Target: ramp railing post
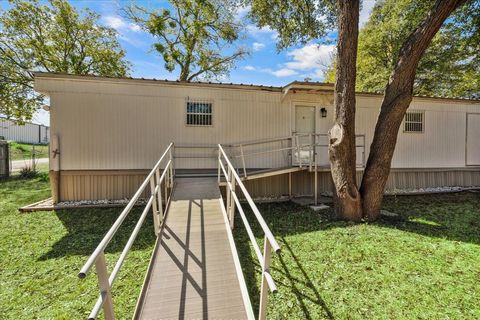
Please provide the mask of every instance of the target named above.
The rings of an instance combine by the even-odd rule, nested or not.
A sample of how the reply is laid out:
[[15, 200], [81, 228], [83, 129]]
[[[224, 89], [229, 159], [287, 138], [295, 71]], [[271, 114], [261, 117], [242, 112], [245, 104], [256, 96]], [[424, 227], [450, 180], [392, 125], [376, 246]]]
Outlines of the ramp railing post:
[[[226, 183], [226, 188], [227, 206], [227, 213], [230, 213], [231, 204], [232, 200], [231, 198], [232, 198], [230, 185], [229, 185], [231, 181], [231, 169], [229, 166], [227, 169]], [[230, 218], [230, 215], [227, 216]]]
[[217, 178], [219, 185], [221, 181], [221, 154], [219, 150], [218, 152], [218, 163], [217, 161], [218, 167]]
[[263, 266], [262, 274], [261, 287], [260, 297], [259, 310], [259, 315], [258, 320], [262, 320], [266, 319], [268, 298], [269, 290], [267, 279], [267, 274], [269, 274], [269, 270], [271, 254], [271, 247], [270, 243], [265, 236], [264, 243]]
[[[159, 224], [158, 229], [160, 229], [160, 226], [163, 222], [163, 209], [162, 196], [161, 187], [160, 174], [160, 170], [158, 167], [155, 173], [157, 184], [159, 187], [157, 194], [158, 212], [156, 215], [157, 217], [156, 221], [154, 216], [154, 222], [155, 224], [157, 220]], [[166, 187], [168, 179], [166, 179], [164, 183]], [[165, 194], [165, 198], [167, 198], [167, 194]], [[164, 169], [167, 170], [167, 169], [168, 168]], [[156, 227], [154, 228], [157, 229]]]
[[246, 170], [245, 159], [243, 149], [243, 145], [240, 145], [240, 148], [242, 161], [244, 176], [244, 178], [247, 178], [247, 174]]
[[[170, 171], [169, 169], [168, 171], [166, 167], [167, 172], [166, 171], [166, 175], [164, 183], [164, 198], [167, 199], [168, 199], [168, 190], [170, 183]], [[159, 191], [158, 191], [161, 196], [161, 183], [159, 183]], [[160, 212], [163, 218], [163, 208]], [[162, 208], [162, 205], [160, 205], [160, 208]], [[170, 188], [172, 187], [171, 185]]]
[[158, 204], [157, 202], [158, 200], [156, 196], [156, 190], [155, 177], [152, 175], [150, 178], [150, 182], [151, 196], [153, 197], [152, 206], [153, 219], [154, 223], [154, 227], [155, 235], [158, 235], [160, 231], [159, 213], [158, 208]]
[[299, 163], [299, 167], [302, 168], [302, 162], [301, 153], [300, 155], [301, 150], [299, 142], [299, 136], [297, 135], [295, 135], [295, 139], [297, 148], [297, 160]]
[[[169, 158], [171, 161], [170, 172], [172, 181], [171, 181], [173, 184], [173, 178], [175, 175], [175, 164], [174, 160], [175, 156], [175, 146], [172, 142], [172, 145], [169, 151]], [[172, 187], [171, 185], [170, 187]]]
[[114, 320], [115, 318], [114, 314], [113, 303], [110, 286], [109, 279], [104, 252], [102, 251], [95, 260], [95, 264], [99, 283], [99, 287], [103, 303], [104, 316], [106, 320]]
[[229, 211], [230, 228], [233, 230], [234, 226], [234, 221], [235, 207], [235, 203], [233, 200], [232, 202], [233, 194], [235, 191], [236, 182], [234, 177], [233, 172], [230, 172], [230, 178], [229, 176], [230, 183], [232, 190], [231, 188], [230, 198], [231, 196], [230, 205], [231, 205]]
[[309, 144], [309, 169], [310, 173], [312, 171], [313, 159], [313, 133], [310, 133], [309, 136], [310, 143]]

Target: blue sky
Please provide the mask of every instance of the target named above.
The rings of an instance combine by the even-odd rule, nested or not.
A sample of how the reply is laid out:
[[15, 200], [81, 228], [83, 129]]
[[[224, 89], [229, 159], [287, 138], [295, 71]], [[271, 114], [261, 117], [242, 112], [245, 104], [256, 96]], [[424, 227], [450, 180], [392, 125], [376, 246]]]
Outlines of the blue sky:
[[[267, 28], [258, 28], [245, 18], [249, 8], [237, 8], [237, 19], [241, 20], [246, 26], [245, 34], [238, 44], [248, 49], [251, 53], [247, 58], [238, 62], [228, 78], [221, 80], [225, 82], [271, 85], [284, 85], [295, 80], [303, 80], [308, 77], [315, 81], [322, 81], [324, 77], [324, 71], [331, 61], [334, 45], [318, 45], [312, 42], [301, 46], [297, 46], [278, 52], [276, 48], [276, 32]], [[117, 30], [119, 42], [126, 51], [126, 57], [132, 64], [132, 76], [137, 77], [175, 80], [178, 72], [169, 73], [163, 66], [163, 59], [152, 50], [152, 43], [156, 40], [136, 26], [121, 16], [120, 8], [132, 2], [116, 0], [71, 0], [70, 3], [78, 9], [87, 8], [97, 12], [101, 16], [100, 23], [111, 27]], [[375, 0], [364, 0], [359, 24], [363, 25], [367, 21]], [[169, 6], [168, 1], [147, 1], [134, 1], [141, 5], [152, 8], [160, 8]], [[35, 115], [35, 121], [48, 124], [48, 113], [40, 112]], [[0, 0], [2, 9], [8, 8], [8, 2]], [[329, 36], [334, 39], [337, 33], [333, 30]]]

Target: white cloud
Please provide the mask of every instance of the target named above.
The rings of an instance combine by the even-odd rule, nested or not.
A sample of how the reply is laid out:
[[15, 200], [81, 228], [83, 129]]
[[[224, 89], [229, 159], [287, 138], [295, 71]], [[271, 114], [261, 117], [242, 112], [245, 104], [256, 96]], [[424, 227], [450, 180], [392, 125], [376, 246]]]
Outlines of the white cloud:
[[292, 57], [293, 61], [285, 63], [285, 67], [296, 70], [304, 70], [324, 68], [328, 66], [332, 59], [335, 46], [333, 45], [326, 45], [308, 44], [303, 47], [293, 50], [287, 53], [287, 55]]
[[141, 27], [139, 25], [132, 23], [129, 24], [129, 29], [135, 32], [139, 32], [141, 31]]
[[254, 71], [257, 69], [253, 66], [249, 65], [245, 66], [243, 66], [242, 69], [245, 70], [250, 71]]
[[298, 72], [294, 70], [286, 68], [281, 68], [281, 69], [274, 71], [270, 71], [271, 74], [277, 77], [287, 77], [295, 75], [299, 74], [298, 73]]
[[265, 44], [257, 42], [253, 42], [252, 46], [254, 51], [258, 51], [264, 48], [265, 46]]
[[359, 26], [361, 27], [367, 22], [369, 18], [376, 1], [377, 0], [364, 0], [362, 5], [362, 9], [360, 13], [359, 20]]
[[107, 16], [102, 16], [101, 20], [103, 24], [116, 30], [118, 34], [118, 38], [123, 41], [128, 43], [133, 46], [139, 48], [143, 48], [148, 45], [138, 37], [135, 33], [141, 32], [142, 30], [140, 26], [134, 23], [129, 22], [119, 16], [115, 15], [109, 15]]
[[273, 70], [270, 68], [266, 68], [256, 67], [251, 65], [247, 65], [242, 67], [243, 70], [251, 71], [255, 71], [270, 74], [276, 77], [287, 77], [295, 75], [299, 74], [298, 73], [298, 72], [294, 70], [286, 68], [281, 68], [277, 70]]
[[139, 25], [125, 21], [122, 17], [118, 16], [103, 16], [102, 19], [105, 25], [115, 29], [119, 32], [130, 31], [137, 32], [141, 31], [141, 27]]
[[250, 24], [246, 26], [246, 28], [247, 32], [252, 36], [256, 37], [267, 36], [272, 37], [276, 35], [277, 33], [276, 31], [267, 26], [265, 27], [259, 28], [256, 26], [252, 24]]
[[243, 70], [267, 73], [279, 78], [295, 76], [305, 78], [310, 78], [322, 80], [324, 76], [324, 72], [330, 64], [333, 57], [334, 45], [324, 45], [308, 44], [303, 47], [295, 49], [287, 53], [287, 57], [291, 57], [291, 61], [279, 64], [277, 69], [256, 67], [251, 65], [243, 66]]
[[119, 17], [115, 16], [104, 16], [103, 19], [106, 25], [112, 28], [117, 29], [123, 28], [125, 26], [125, 22]]

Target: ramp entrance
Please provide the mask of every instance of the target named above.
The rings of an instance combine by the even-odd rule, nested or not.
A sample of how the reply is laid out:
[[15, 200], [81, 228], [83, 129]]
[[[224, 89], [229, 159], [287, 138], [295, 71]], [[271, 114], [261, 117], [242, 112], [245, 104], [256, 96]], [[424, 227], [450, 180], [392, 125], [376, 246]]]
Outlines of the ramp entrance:
[[[111, 291], [120, 270], [149, 212], [153, 213], [154, 229], [157, 239], [142, 290], [135, 309], [134, 319], [192, 319], [255, 319], [232, 234], [236, 209], [241, 217], [261, 267], [262, 277], [258, 318], [265, 319], [269, 291], [276, 292], [276, 287], [269, 270], [271, 252], [279, 253], [280, 248], [221, 145], [218, 145], [218, 167], [217, 178], [204, 175], [195, 177], [178, 177], [175, 172], [175, 145], [171, 143], [80, 271], [79, 277], [84, 279], [95, 264], [100, 294], [88, 318], [95, 319], [102, 310], [106, 320], [115, 319], [114, 300]], [[133, 207], [145, 193], [149, 194], [141, 215], [135, 227], [111, 272], [107, 266], [104, 251]], [[264, 233], [264, 246], [262, 251], [259, 246], [240, 203], [236, 192], [242, 193]], [[225, 189], [226, 199], [225, 204], [220, 191], [221, 184]]]
[[252, 314], [247, 294], [245, 300], [242, 294], [241, 283], [236, 271], [233, 251], [228, 237], [229, 227], [225, 222], [222, 210], [222, 200], [216, 178], [177, 178], [166, 218], [161, 239], [155, 249], [150, 267], [150, 275], [145, 282], [144, 293], [140, 300], [137, 308], [136, 319], [168, 318], [173, 319], [223, 319], [227, 318], [246, 319]]

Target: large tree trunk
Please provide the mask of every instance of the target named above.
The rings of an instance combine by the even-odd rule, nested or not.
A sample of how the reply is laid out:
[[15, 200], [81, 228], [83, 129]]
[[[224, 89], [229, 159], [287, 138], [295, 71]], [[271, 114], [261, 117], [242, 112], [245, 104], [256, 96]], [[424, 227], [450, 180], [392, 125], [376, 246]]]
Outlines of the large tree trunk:
[[362, 205], [356, 182], [355, 123], [355, 90], [359, 11], [359, 0], [337, 0], [338, 16], [338, 34], [335, 89], [334, 94], [334, 125], [329, 132], [329, 153], [332, 177], [335, 187], [335, 214], [340, 218], [359, 222], [362, 218]]
[[418, 63], [432, 39], [448, 16], [458, 7], [467, 1], [464, 0], [437, 0], [433, 8], [425, 19], [410, 36], [401, 48], [395, 68], [390, 77], [389, 82], [386, 88], [375, 130], [373, 139], [360, 190], [362, 197], [364, 217], [369, 220], [375, 220], [379, 215], [385, 187], [389, 175], [391, 163], [395, 148], [398, 132], [404, 116], [412, 98], [415, 75]]

